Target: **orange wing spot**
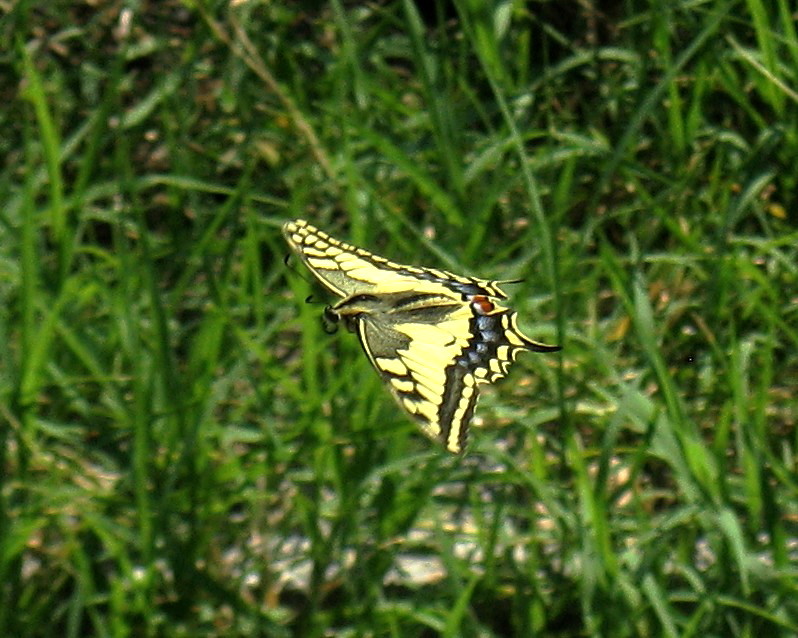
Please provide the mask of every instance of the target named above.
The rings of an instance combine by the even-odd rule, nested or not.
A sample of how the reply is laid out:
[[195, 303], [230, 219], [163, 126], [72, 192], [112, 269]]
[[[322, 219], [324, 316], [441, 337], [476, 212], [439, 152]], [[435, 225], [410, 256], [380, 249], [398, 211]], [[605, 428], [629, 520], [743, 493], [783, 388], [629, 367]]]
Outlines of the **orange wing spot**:
[[483, 315], [487, 315], [494, 311], [495, 305], [491, 302], [489, 298], [483, 295], [475, 295], [470, 298], [472, 309], [477, 313]]

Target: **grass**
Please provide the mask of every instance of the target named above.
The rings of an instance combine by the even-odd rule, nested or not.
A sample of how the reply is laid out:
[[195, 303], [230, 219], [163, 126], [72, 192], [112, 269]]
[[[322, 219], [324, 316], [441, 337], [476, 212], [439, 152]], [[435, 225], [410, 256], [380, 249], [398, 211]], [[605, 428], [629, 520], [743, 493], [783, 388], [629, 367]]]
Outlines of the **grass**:
[[[591, 3], [324, 3], [10, 3], [0, 18], [4, 68], [0, 202], [0, 636], [788, 636], [798, 634], [798, 488], [796, 458], [798, 407], [798, 227], [796, 221], [798, 38], [788, 0]], [[522, 355], [509, 378], [484, 394], [468, 455], [454, 458], [427, 441], [395, 407], [350, 334], [324, 335], [319, 318], [326, 294], [304, 280], [300, 263], [285, 264], [281, 222], [297, 216], [394, 260], [500, 279], [523, 279], [512, 290], [512, 304], [531, 337], [564, 345], [562, 355]]]

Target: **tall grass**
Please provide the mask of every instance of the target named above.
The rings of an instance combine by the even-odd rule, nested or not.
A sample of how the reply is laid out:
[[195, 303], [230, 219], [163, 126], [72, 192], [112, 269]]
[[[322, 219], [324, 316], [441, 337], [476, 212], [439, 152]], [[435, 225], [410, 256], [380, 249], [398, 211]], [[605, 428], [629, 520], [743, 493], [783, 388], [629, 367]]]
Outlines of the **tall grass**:
[[[798, 372], [798, 232], [796, 222], [798, 41], [790, 2], [554, 3], [343, 3], [313, 5], [287, 3], [13, 4], [0, 19], [5, 51], [0, 234], [0, 636], [574, 636], [788, 636], [798, 632], [796, 431]], [[530, 336], [564, 345], [561, 355], [523, 355], [508, 379], [484, 393], [467, 456], [452, 457], [421, 436], [384, 391], [352, 334], [326, 335], [318, 318], [327, 297], [287, 255], [279, 226], [295, 216], [397, 261], [496, 279], [520, 279], [510, 300]]]

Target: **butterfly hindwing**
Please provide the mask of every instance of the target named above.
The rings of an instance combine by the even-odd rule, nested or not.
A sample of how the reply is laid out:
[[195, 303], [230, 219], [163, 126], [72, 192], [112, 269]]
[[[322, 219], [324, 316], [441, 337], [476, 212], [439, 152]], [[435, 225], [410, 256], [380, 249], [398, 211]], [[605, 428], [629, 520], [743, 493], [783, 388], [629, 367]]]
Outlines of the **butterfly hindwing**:
[[493, 382], [505, 376], [518, 351], [524, 349], [545, 352], [560, 349], [532, 341], [522, 334], [516, 324], [515, 313], [492, 300], [505, 297], [495, 282], [458, 276], [443, 271], [396, 264], [366, 251], [336, 240], [301, 219], [285, 224], [284, 232], [289, 243], [319, 280], [330, 290], [344, 299], [328, 308], [327, 317], [343, 320], [349, 328], [357, 333], [364, 351], [400, 405], [418, 422], [425, 434], [440, 441], [450, 452], [461, 453], [467, 441], [468, 426], [477, 404], [479, 385]]
[[452, 452], [461, 452], [465, 443], [468, 423], [476, 402], [476, 380], [471, 366], [463, 365], [463, 354], [469, 347], [467, 307], [455, 300], [426, 308], [423, 312], [407, 309], [387, 314], [364, 314], [358, 324], [357, 329], [363, 348], [401, 406], [417, 421], [428, 436], [438, 439]]

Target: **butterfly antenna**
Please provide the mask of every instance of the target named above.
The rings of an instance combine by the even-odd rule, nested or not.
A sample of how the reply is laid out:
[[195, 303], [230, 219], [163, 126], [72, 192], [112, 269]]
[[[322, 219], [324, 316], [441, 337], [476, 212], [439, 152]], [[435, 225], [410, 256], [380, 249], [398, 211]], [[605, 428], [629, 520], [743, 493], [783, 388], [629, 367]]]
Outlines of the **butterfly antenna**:
[[[319, 305], [324, 303], [323, 301], [316, 299], [313, 294], [306, 296], [305, 301], [306, 305], [307, 304]], [[323, 316], [327, 316], [327, 313], [330, 306], [326, 304]]]
[[[325, 333], [330, 334], [337, 332], [338, 326], [336, 320], [331, 318], [329, 314], [330, 305], [327, 305], [322, 316], [322, 326]], [[314, 285], [314, 282], [308, 278], [305, 274], [295, 268], [291, 260], [292, 254], [288, 253], [283, 260], [286, 267], [287, 267], [310, 285]], [[303, 300], [308, 304], [321, 304], [323, 302], [316, 299], [312, 293]]]
[[[292, 255], [289, 253], [285, 255], [283, 261], [285, 266], [295, 274], [305, 281], [309, 286], [313, 286], [314, 282], [310, 279], [301, 271], [296, 268], [291, 260]], [[312, 295], [307, 298], [311, 299]]]

